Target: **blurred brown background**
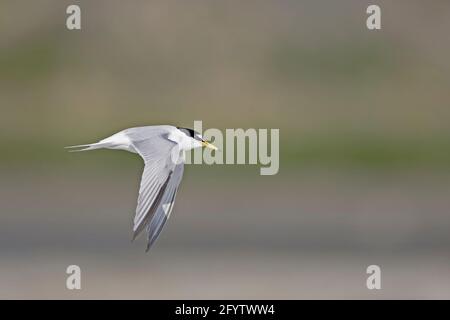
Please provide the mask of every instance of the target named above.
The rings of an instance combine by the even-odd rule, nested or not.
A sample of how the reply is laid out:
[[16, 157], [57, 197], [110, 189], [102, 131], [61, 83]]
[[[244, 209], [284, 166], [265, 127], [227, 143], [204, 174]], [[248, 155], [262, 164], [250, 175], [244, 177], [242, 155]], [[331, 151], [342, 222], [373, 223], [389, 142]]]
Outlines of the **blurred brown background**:
[[[7, 0], [0, 3], [0, 258], [0, 298], [155, 298], [255, 298], [363, 298], [450, 298], [450, 131], [449, 127], [450, 105], [450, 3], [446, 1], [262, 1], [42, 1]], [[280, 128], [280, 173], [274, 176], [260, 176], [258, 166], [220, 166], [192, 165], [187, 168], [172, 216], [154, 248], [146, 255], [144, 239], [131, 243], [131, 228], [142, 164], [139, 158], [129, 153], [105, 150], [76, 154], [67, 153], [62, 146], [93, 142], [125, 128], [140, 125], [170, 124], [191, 127], [194, 120], [203, 120], [204, 128]], [[367, 5], [379, 4], [382, 11], [382, 30], [369, 32], [365, 25]], [[67, 265], [78, 264], [82, 271], [82, 291], [69, 291], [65, 287]], [[65, 26], [66, 9], [71, 4], [81, 5], [82, 31], [68, 31]], [[371, 291], [366, 288], [366, 267], [374, 263], [382, 267], [382, 289]]]

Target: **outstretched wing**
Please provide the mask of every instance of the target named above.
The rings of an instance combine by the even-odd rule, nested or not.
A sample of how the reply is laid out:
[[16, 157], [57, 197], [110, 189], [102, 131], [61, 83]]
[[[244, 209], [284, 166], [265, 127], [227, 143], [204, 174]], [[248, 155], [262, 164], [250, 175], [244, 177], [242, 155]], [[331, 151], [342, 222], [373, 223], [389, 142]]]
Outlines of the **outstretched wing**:
[[133, 239], [135, 239], [146, 226], [149, 233], [149, 244], [148, 248], [154, 243], [170, 213], [175, 199], [176, 191], [182, 178], [184, 162], [181, 162], [181, 153], [177, 144], [167, 139], [166, 134], [157, 134], [150, 139], [136, 140], [132, 141], [133, 146], [138, 154], [144, 159], [145, 166], [142, 175], [133, 230]]
[[158, 237], [163, 228], [165, 223], [170, 216], [170, 214], [173, 208], [177, 191], [182, 178], [184, 167], [183, 163], [175, 166], [175, 169], [171, 174], [165, 189], [160, 205], [147, 226], [148, 238], [148, 242], [147, 246], [146, 251], [148, 251]]

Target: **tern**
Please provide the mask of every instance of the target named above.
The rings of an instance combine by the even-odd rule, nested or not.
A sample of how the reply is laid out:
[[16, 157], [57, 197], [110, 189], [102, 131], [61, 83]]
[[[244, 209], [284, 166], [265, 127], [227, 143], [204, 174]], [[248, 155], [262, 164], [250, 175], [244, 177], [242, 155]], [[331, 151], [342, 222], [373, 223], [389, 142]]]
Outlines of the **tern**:
[[146, 253], [157, 239], [172, 211], [177, 191], [183, 175], [185, 158], [185, 152], [194, 148], [205, 147], [218, 150], [216, 146], [203, 139], [202, 135], [193, 129], [164, 125], [129, 128], [119, 132], [96, 143], [65, 147], [77, 149], [70, 151], [85, 151], [99, 149], [112, 149], [125, 150], [140, 155], [144, 161], [144, 167], [140, 185], [133, 228], [133, 241], [145, 227], [148, 234]]

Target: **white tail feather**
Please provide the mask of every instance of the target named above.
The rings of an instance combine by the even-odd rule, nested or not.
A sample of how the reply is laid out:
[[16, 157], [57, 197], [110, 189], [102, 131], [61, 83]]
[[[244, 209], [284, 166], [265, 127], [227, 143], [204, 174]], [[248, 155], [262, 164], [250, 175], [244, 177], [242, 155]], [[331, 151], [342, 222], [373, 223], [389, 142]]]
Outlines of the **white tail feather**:
[[69, 149], [80, 148], [82, 149], [70, 150], [68, 151], [71, 152], [76, 152], [93, 150], [97, 149], [106, 148], [112, 144], [108, 143], [98, 142], [99, 143], [85, 144], [81, 145], [67, 146], [63, 148]]

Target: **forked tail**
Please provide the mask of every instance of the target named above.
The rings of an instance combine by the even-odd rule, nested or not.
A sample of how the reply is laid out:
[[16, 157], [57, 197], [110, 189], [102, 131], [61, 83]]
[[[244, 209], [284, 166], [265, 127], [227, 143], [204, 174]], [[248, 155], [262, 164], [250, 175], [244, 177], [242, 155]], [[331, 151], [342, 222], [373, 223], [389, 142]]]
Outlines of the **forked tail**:
[[106, 148], [112, 145], [110, 142], [99, 142], [97, 143], [87, 144], [81, 145], [77, 145], [64, 147], [64, 148], [69, 149], [75, 149], [73, 150], [69, 150], [69, 152], [76, 152], [93, 150], [97, 149]]

